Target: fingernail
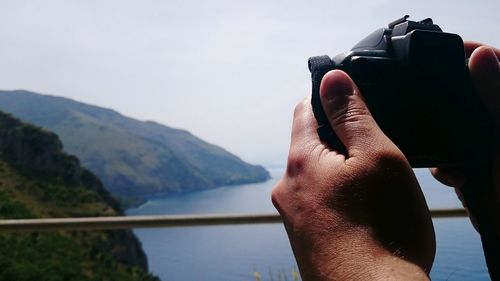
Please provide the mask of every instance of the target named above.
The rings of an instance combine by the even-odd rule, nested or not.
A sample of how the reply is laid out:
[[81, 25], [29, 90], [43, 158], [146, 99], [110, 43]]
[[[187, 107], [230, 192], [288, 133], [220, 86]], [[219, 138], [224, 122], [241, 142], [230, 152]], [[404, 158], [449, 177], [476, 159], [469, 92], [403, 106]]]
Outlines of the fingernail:
[[333, 70], [325, 75], [321, 84], [320, 91], [321, 96], [327, 100], [330, 100], [344, 96], [349, 96], [354, 93], [354, 89], [352, 81], [346, 73], [342, 71], [338, 70]]

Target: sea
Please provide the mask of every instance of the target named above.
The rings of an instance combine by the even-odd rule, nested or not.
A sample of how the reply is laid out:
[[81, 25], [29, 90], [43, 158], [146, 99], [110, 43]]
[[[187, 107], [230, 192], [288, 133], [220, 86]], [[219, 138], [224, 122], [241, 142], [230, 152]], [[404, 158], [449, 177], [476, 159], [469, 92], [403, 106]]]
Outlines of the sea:
[[[300, 278], [284, 227], [280, 224], [264, 224], [260, 225], [244, 225], [139, 229], [134, 230], [142, 244], [148, 259], [150, 271], [165, 281], [296, 281]], [[268, 182], [223, 187], [192, 193], [172, 195], [164, 198], [150, 200], [139, 207], [127, 210], [127, 215], [194, 214], [253, 213], [267, 213], [276, 211], [271, 203], [270, 196], [272, 188], [283, 174], [283, 168], [268, 168], [272, 177]], [[480, 238], [467, 218], [441, 218], [433, 220], [437, 239], [437, 254], [431, 274], [431, 280], [443, 281], [490, 280], [483, 255]], [[426, 169], [414, 169], [430, 208], [454, 208], [462, 206], [452, 189], [437, 182]]]

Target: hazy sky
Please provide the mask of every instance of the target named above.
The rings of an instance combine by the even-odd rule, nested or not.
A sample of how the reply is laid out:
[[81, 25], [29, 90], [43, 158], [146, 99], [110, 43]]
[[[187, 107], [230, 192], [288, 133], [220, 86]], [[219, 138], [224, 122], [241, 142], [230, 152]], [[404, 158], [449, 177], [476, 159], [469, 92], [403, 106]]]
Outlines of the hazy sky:
[[9, 1], [0, 1], [0, 89], [26, 89], [42, 93], [67, 97], [84, 102], [114, 109], [125, 115], [142, 120], [154, 120], [169, 126], [183, 128], [210, 142], [221, 146], [251, 162], [265, 164], [285, 164], [288, 148], [292, 114], [295, 104], [311, 91], [306, 59], [310, 56], [326, 54], [333, 55], [347, 50], [370, 32], [405, 14], [410, 14], [415, 21], [430, 17], [446, 31], [461, 34], [464, 39], [472, 39], [500, 47], [500, 0], [470, 1], [445, 0], [439, 1], [402, 1], [398, 0], [344, 1], [190, 1], [186, 0], [148, 1], [88, 1]]

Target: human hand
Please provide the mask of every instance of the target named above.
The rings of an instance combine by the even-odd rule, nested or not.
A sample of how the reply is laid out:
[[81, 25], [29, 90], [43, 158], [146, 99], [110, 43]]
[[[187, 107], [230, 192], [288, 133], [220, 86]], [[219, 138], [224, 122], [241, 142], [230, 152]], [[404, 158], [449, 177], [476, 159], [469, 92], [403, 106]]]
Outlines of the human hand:
[[[490, 211], [490, 217], [494, 220], [488, 223], [495, 224], [497, 234], [500, 240], [500, 65], [498, 60], [500, 59], [500, 50], [488, 47], [476, 42], [465, 42], [466, 57], [470, 57], [469, 64], [470, 74], [475, 91], [480, 96], [487, 111], [493, 122], [495, 131], [492, 135], [495, 139], [490, 154], [485, 156], [491, 157], [492, 168], [490, 173], [486, 173], [492, 178], [487, 181], [494, 185], [480, 188], [488, 188], [485, 192], [488, 196], [482, 198]], [[465, 208], [467, 208], [462, 195], [462, 189], [466, 181], [466, 168], [462, 166], [456, 166], [452, 167], [446, 167], [432, 168], [431, 171], [436, 179], [445, 184], [454, 188], [459, 198], [463, 203]], [[475, 216], [471, 214], [471, 219], [476, 229], [478, 227]]]
[[351, 79], [343, 71], [335, 70], [326, 74], [322, 81], [320, 93], [325, 112], [335, 133], [347, 149], [347, 155], [340, 154], [335, 147], [329, 147], [321, 142], [316, 132], [317, 124], [308, 98], [295, 108], [291, 144], [286, 173], [273, 190], [272, 199], [283, 219], [303, 280], [427, 280], [435, 254], [435, 239], [429, 211], [412, 169], [400, 150], [384, 135], [375, 122], [365, 104], [359, 90]]

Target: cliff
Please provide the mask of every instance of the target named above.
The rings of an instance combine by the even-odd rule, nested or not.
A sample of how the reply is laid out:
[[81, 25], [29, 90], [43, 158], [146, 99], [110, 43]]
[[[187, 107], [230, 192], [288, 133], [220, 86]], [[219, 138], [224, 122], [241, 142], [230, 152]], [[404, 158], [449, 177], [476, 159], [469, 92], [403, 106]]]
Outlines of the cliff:
[[[91, 172], [81, 167], [78, 159], [63, 152], [63, 146], [55, 134], [21, 122], [7, 114], [0, 112], [0, 219], [58, 217], [108, 216], [122, 214], [119, 204], [113, 199], [100, 182]], [[87, 232], [21, 233], [10, 234], [6, 233], [0, 234], [0, 280], [158, 280], [147, 272], [147, 260], [139, 242], [131, 231], [91, 231]]]

